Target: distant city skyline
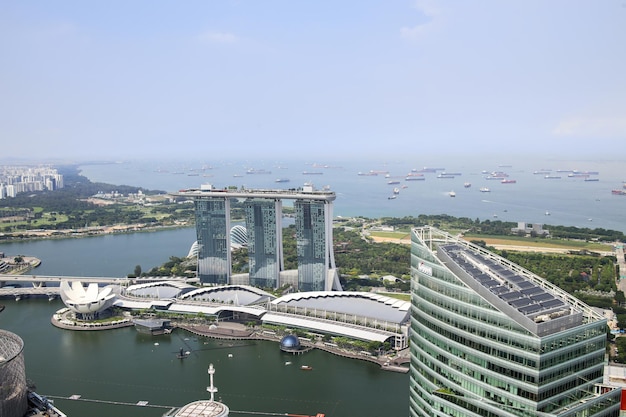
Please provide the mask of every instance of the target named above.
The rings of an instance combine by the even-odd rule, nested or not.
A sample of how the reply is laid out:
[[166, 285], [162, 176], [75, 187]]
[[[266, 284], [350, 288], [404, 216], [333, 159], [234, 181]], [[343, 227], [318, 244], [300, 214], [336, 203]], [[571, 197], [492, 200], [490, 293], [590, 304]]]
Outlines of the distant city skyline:
[[491, 1], [463, 2], [418, 0], [397, 2], [239, 2], [150, 2], [10, 1], [0, 2], [0, 50], [4, 64], [0, 68], [0, 131], [3, 159], [111, 159], [208, 157], [270, 157], [348, 155], [367, 157], [432, 153], [516, 153], [569, 156], [601, 155], [626, 156], [626, 55], [622, 52], [626, 39], [626, 4], [622, 1]]

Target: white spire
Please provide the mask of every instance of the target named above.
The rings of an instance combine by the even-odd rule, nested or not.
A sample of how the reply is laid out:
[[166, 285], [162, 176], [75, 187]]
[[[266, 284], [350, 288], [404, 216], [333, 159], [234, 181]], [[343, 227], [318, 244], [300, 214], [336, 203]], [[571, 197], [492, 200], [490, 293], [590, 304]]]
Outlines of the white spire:
[[215, 370], [212, 363], [209, 366], [208, 373], [210, 377], [210, 385], [211, 386], [207, 387], [207, 391], [210, 392], [211, 396], [210, 397], [210, 401], [213, 402], [214, 400], [214, 395], [218, 390], [213, 384], [213, 376], [215, 372]]

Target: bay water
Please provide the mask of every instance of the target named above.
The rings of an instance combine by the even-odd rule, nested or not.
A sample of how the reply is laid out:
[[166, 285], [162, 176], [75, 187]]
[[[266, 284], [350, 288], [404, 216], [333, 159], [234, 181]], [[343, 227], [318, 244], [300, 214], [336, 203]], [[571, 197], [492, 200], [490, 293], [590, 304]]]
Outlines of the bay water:
[[[209, 183], [218, 188], [230, 186], [251, 188], [280, 189], [301, 187], [305, 183], [311, 183], [317, 188], [327, 187], [337, 194], [334, 206], [334, 216], [362, 216], [372, 218], [447, 214], [452, 216], [483, 220], [495, 220], [608, 229], [626, 232], [626, 195], [612, 195], [612, 189], [621, 189], [626, 177], [626, 161], [617, 159], [587, 159], [583, 156], [578, 160], [543, 157], [539, 153], [528, 156], [519, 155], [451, 156], [400, 156], [395, 160], [348, 158], [319, 161], [290, 160], [286, 161], [215, 160], [163, 161], [152, 160], [122, 161], [116, 163], [81, 165], [82, 174], [93, 181], [115, 184], [123, 184], [170, 192], [197, 187]], [[425, 167], [443, 168], [434, 173], [424, 173], [424, 181], [405, 181], [407, 174]], [[489, 174], [496, 171], [505, 172], [515, 183], [504, 184], [497, 180], [487, 180]], [[598, 172], [588, 177], [589, 181], [580, 176], [569, 176], [575, 170], [581, 172]], [[457, 174], [450, 178], [436, 178], [444, 171]], [[395, 187], [401, 188], [397, 198], [389, 199]], [[379, 175], [358, 175], [377, 170]], [[247, 174], [250, 169], [266, 174]], [[481, 187], [489, 188], [491, 192], [480, 192]], [[450, 198], [450, 191], [455, 191], [456, 197]], [[400, 184], [388, 184], [395, 180]]]
[[[17, 301], [10, 299], [0, 300], [6, 308], [0, 315], [0, 328], [16, 333], [24, 340], [27, 377], [34, 382], [39, 393], [53, 398], [57, 406], [71, 417], [94, 416], [158, 417], [169, 410], [168, 406], [180, 406], [196, 400], [208, 398], [208, 367], [211, 362], [216, 367], [215, 384], [219, 390], [217, 397], [231, 409], [231, 416], [247, 416], [250, 412], [308, 414], [325, 413], [327, 417], [378, 416], [406, 416], [408, 412], [408, 375], [381, 370], [377, 365], [362, 361], [343, 358], [319, 351], [313, 351], [297, 356], [281, 352], [277, 343], [264, 341], [221, 341], [198, 337], [178, 329], [169, 335], [151, 337], [137, 333], [134, 328], [80, 332], [59, 329], [51, 325], [50, 320], [55, 311], [63, 307], [62, 301], [30, 298]], [[161, 264], [172, 255], [185, 256], [196, 236], [193, 227], [147, 233], [124, 234], [95, 237], [7, 243], [0, 245], [0, 250], [8, 254], [21, 254], [39, 257], [43, 263], [30, 273], [41, 275], [100, 276], [122, 277], [132, 272], [138, 263], [145, 270]], [[192, 352], [188, 358], [181, 360], [175, 357], [181, 348]], [[135, 404], [140, 401], [148, 401], [148, 406], [133, 406], [113, 403]], [[300, 365], [312, 365], [313, 371], [300, 371]], [[68, 400], [71, 395], [81, 395], [81, 400]]]
[[[61, 302], [42, 299], [0, 300], [7, 307], [0, 315], [0, 327], [18, 334], [25, 341], [25, 358], [28, 378], [36, 384], [38, 393], [56, 398], [57, 405], [71, 416], [120, 416], [159, 417], [171, 406], [178, 406], [207, 396], [209, 362], [216, 366], [215, 383], [219, 389], [218, 397], [231, 408], [231, 416], [246, 415], [250, 412], [309, 414], [324, 413], [330, 417], [375, 416], [404, 416], [408, 414], [408, 375], [382, 371], [375, 365], [315, 351], [296, 357], [279, 352], [276, 342], [225, 342], [195, 337], [183, 331], [156, 338], [141, 335], [131, 328], [106, 331], [73, 332], [55, 328], [49, 323], [52, 313], [63, 306]], [[211, 183], [219, 188], [232, 185], [250, 188], [296, 188], [309, 181], [319, 188], [326, 186], [337, 193], [334, 210], [336, 216], [394, 217], [443, 214], [461, 217], [610, 229], [626, 232], [626, 196], [611, 196], [611, 190], [621, 188], [626, 176], [626, 162], [617, 160], [565, 160], [510, 155], [480, 158], [420, 157], [392, 160], [264, 161], [231, 160], [151, 161], [125, 161], [109, 164], [88, 164], [81, 166], [82, 174], [93, 181], [138, 186], [170, 192]], [[32, 274], [47, 275], [125, 277], [139, 264], [144, 271], [161, 264], [171, 256], [185, 256], [196, 237], [193, 227], [152, 232], [80, 238], [1, 243], [0, 250], [7, 254], [39, 257], [43, 262]], [[427, 173], [424, 181], [404, 181], [406, 174], [425, 166], [436, 167], [461, 174], [444, 180]], [[560, 179], [547, 179], [534, 171], [545, 169], [556, 175], [556, 170], [599, 171], [596, 182], [562, 173]], [[504, 170], [515, 183], [507, 184], [485, 179], [486, 172]], [[181, 361], [175, 357], [180, 348], [191, 351], [189, 358]], [[149, 406], [116, 405], [112, 402], [133, 403], [146, 400]], [[245, 174], [250, 168], [272, 172], [268, 174]], [[392, 187], [403, 187], [397, 197], [391, 201]], [[313, 366], [313, 371], [305, 372], [298, 369], [301, 364]], [[357, 175], [371, 170], [380, 171], [380, 175]], [[74, 394], [81, 395], [81, 400], [64, 399]], [[479, 187], [490, 187], [490, 193], [480, 193]], [[399, 185], [387, 184], [392, 180], [400, 181]], [[449, 197], [450, 191], [456, 191], [456, 198]], [[278, 178], [289, 181], [277, 183]]]

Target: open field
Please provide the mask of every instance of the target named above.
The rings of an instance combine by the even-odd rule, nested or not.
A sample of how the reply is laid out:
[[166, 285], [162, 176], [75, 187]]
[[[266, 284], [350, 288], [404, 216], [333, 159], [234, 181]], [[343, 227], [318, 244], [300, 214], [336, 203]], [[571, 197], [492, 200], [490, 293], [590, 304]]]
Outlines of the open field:
[[550, 239], [536, 238], [527, 238], [515, 236], [495, 236], [473, 235], [465, 235], [464, 238], [470, 241], [474, 240], [483, 241], [489, 246], [498, 247], [504, 246], [511, 247], [520, 247], [541, 249], [547, 251], [556, 251], [585, 250], [599, 252], [613, 252], [613, 245], [594, 242], [590, 242], [571, 240]]
[[[612, 245], [593, 242], [536, 238], [527, 238], [515, 236], [497, 236], [475, 235], [465, 235], [463, 238], [469, 241], [484, 241], [487, 245], [500, 250], [504, 249], [508, 250], [528, 252], [561, 253], [566, 253], [573, 250], [574, 251], [587, 250], [604, 254], [613, 253]], [[368, 235], [376, 242], [389, 242], [403, 244], [410, 244], [410, 234], [405, 232], [372, 232]]]

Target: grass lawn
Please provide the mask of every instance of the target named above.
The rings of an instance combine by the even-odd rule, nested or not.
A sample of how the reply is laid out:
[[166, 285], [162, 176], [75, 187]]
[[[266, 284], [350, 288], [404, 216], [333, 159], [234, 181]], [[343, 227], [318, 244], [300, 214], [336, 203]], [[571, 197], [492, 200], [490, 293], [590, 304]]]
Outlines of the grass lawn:
[[573, 240], [566, 240], [543, 238], [530, 238], [515, 236], [501, 236], [479, 235], [466, 234], [463, 239], [470, 241], [474, 240], [479, 241], [485, 241], [487, 245], [501, 245], [522, 246], [552, 248], [564, 248], [576, 250], [580, 250], [584, 249], [592, 251], [612, 251], [612, 245], [593, 242], [589, 242]]
[[410, 232], [392, 232], [372, 231], [374, 232], [369, 232], [369, 235], [373, 237], [389, 238], [396, 239], [403, 239], [405, 238], [410, 239]]
[[410, 301], [410, 294], [405, 293], [401, 293], [389, 292], [390, 293], [385, 292], [383, 293], [377, 293], [383, 295], [384, 295], [391, 298], [399, 299], [405, 301]]

